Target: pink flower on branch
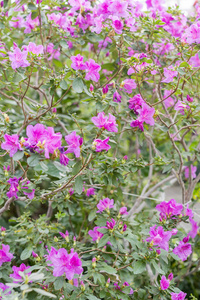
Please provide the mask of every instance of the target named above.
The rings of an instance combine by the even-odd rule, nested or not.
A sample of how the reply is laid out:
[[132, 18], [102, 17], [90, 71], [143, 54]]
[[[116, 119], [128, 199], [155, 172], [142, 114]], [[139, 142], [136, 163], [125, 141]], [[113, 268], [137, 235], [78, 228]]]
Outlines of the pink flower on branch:
[[68, 147], [67, 151], [64, 153], [74, 153], [77, 158], [80, 156], [80, 148], [83, 142], [83, 138], [81, 138], [78, 134], [77, 136], [75, 131], [72, 132], [72, 133], [66, 136], [65, 135], [65, 139], [69, 146]]
[[[30, 268], [30, 266], [26, 266], [23, 262], [19, 267], [13, 266], [12, 268], [13, 272], [14, 273], [10, 274], [11, 279], [12, 278], [16, 280], [12, 282], [16, 283], [22, 282], [24, 281], [23, 277], [19, 274], [19, 272], [23, 272], [28, 269]], [[31, 274], [31, 272], [25, 274], [28, 276], [32, 275]]]
[[170, 284], [169, 280], [167, 279], [166, 278], [164, 275], [161, 277], [160, 286], [161, 290], [165, 290], [168, 289], [168, 288]]
[[104, 210], [109, 211], [110, 208], [114, 208], [114, 201], [113, 199], [105, 198], [101, 200], [100, 200], [98, 204], [97, 205], [98, 210], [97, 213], [100, 213], [104, 211]]
[[192, 248], [190, 244], [186, 242], [185, 244], [184, 241], [180, 241], [178, 246], [173, 249], [173, 253], [175, 254], [183, 261], [187, 260], [188, 256], [192, 253]]
[[65, 275], [68, 280], [72, 280], [73, 279], [75, 274], [81, 274], [83, 271], [81, 259], [79, 259], [78, 254], [72, 249], [71, 248], [71, 253], [68, 254], [67, 250], [63, 248], [61, 248], [58, 250], [52, 247], [50, 251], [46, 250], [50, 253], [49, 254], [46, 259], [52, 262], [51, 266], [53, 266], [53, 274], [56, 278], [57, 277], [61, 276], [65, 274]]
[[112, 148], [111, 147], [111, 146], [106, 143], [109, 141], [109, 137], [104, 140], [96, 139], [93, 141], [93, 148], [97, 151], [95, 152], [100, 152], [104, 150], [107, 151]]
[[25, 67], [30, 66], [30, 64], [27, 60], [27, 58], [28, 52], [24, 50], [25, 51], [22, 51], [17, 47], [14, 46], [14, 48], [13, 52], [8, 52], [10, 61], [11, 61], [11, 67], [14, 69], [21, 67]]
[[158, 226], [156, 230], [156, 227], [157, 225], [152, 226], [154, 227], [150, 227], [150, 232], [149, 230], [150, 237], [149, 237], [145, 240], [150, 243], [150, 246], [154, 246], [158, 247], [167, 251], [169, 250], [169, 241], [172, 235], [173, 234], [169, 231], [164, 231], [163, 227], [162, 226]]
[[85, 79], [87, 80], [91, 80], [95, 82], [98, 82], [100, 78], [99, 71], [101, 70], [101, 66], [96, 63], [93, 59], [88, 59], [90, 60], [85, 62], [86, 68], [86, 74]]
[[1, 267], [3, 263], [11, 261], [13, 257], [13, 254], [9, 252], [10, 248], [10, 246], [8, 245], [1, 244], [0, 249], [0, 265]]
[[71, 67], [72, 68], [75, 70], [84, 70], [86, 69], [86, 65], [83, 61], [83, 56], [82, 56], [79, 54], [75, 56], [71, 56], [71, 58], [70, 58], [72, 62]]
[[4, 135], [5, 143], [4, 141], [1, 145], [1, 148], [4, 150], [10, 151], [9, 155], [11, 156], [9, 157], [13, 157], [15, 153], [19, 150], [22, 150], [21, 146], [19, 142], [19, 136], [16, 134], [10, 135], [6, 134]]
[[187, 295], [187, 294], [181, 291], [180, 293], [171, 293], [171, 300], [184, 300]]

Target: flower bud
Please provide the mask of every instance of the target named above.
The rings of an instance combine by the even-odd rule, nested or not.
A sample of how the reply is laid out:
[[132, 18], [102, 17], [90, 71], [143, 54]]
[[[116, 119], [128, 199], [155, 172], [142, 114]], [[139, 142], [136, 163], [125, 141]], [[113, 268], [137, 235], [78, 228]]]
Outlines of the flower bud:
[[189, 241], [189, 236], [183, 238], [183, 242], [186, 243]]
[[81, 287], [81, 291], [84, 292], [85, 290], [85, 286], [83, 281], [80, 282]]
[[96, 260], [95, 256], [92, 260], [92, 267], [95, 268], [96, 268]]
[[89, 87], [91, 93], [92, 92], [94, 91], [94, 87], [91, 83], [90, 85], [90, 89]]
[[58, 242], [58, 239], [55, 235], [54, 238], [54, 242]]
[[57, 112], [57, 109], [54, 107], [53, 106], [52, 112], [55, 113]]
[[38, 256], [38, 254], [33, 251], [32, 252], [32, 256], [35, 258], [39, 257]]
[[170, 273], [168, 277], [168, 279], [170, 282], [173, 278], [173, 273]]
[[76, 237], [74, 235], [73, 242], [73, 246], [76, 246]]
[[106, 283], [106, 288], [108, 288], [110, 283], [110, 279], [109, 277]]

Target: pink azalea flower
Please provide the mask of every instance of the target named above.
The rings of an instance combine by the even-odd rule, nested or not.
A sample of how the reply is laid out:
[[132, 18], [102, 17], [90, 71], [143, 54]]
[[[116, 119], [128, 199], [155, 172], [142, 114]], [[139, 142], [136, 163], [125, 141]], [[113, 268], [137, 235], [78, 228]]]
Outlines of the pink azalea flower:
[[12, 260], [13, 256], [13, 254], [9, 252], [10, 248], [10, 246], [8, 245], [1, 244], [0, 249], [0, 268], [4, 262], [8, 262]]
[[182, 101], [178, 100], [178, 101], [175, 106], [174, 109], [174, 110], [179, 111], [183, 116], [185, 114], [185, 110], [189, 110], [189, 106]]
[[92, 117], [92, 122], [99, 128], [104, 128], [111, 132], [116, 132], [118, 131], [117, 127], [118, 125], [116, 123], [116, 119], [113, 115], [109, 113], [109, 118], [106, 117], [104, 113], [105, 112], [101, 112], [96, 116], [98, 117]]
[[167, 68], [164, 68], [164, 73], [165, 79], [161, 81], [167, 83], [173, 82], [174, 76], [175, 78], [178, 74], [178, 72], [173, 70], [175, 69], [171, 66]]
[[156, 207], [157, 210], [160, 211], [161, 214], [160, 215], [165, 218], [168, 217], [172, 217], [176, 215], [180, 215], [183, 209], [183, 205], [176, 202], [175, 199], [171, 199], [171, 200], [167, 202], [163, 201], [159, 204]]
[[100, 200], [98, 204], [97, 205], [98, 210], [97, 213], [100, 213], [104, 211], [105, 210], [107, 210], [108, 212], [109, 209], [114, 207], [114, 201], [113, 199], [105, 198], [101, 200]]
[[[46, 131], [46, 136], [44, 141], [45, 157], [48, 158], [49, 158], [49, 153], [53, 154], [55, 150], [62, 146], [61, 145], [62, 134], [58, 132], [59, 133], [55, 133], [53, 127], [48, 127]], [[66, 151], [66, 153], [70, 153], [68, 152]]]
[[168, 288], [170, 284], [169, 279], [168, 281], [164, 275], [161, 277], [160, 284], [160, 286], [161, 290], [165, 290], [168, 289]]
[[118, 18], [117, 16], [113, 16], [111, 17], [112, 21], [112, 26], [117, 34], [122, 34], [123, 26], [123, 21]]
[[138, 114], [138, 109], [140, 109], [142, 105], [143, 102], [144, 104], [144, 101], [141, 96], [142, 95], [138, 94], [133, 97], [129, 99], [129, 109], [134, 110], [135, 113]]
[[187, 260], [187, 258], [192, 252], [192, 248], [190, 244], [186, 242], [185, 244], [183, 241], [180, 241], [178, 246], [173, 249], [173, 253], [175, 254], [183, 261]]
[[192, 165], [191, 166], [189, 167], [185, 167], [185, 178], [189, 178], [189, 176], [190, 168], [191, 167], [191, 175], [192, 179], [196, 178], [196, 175], [197, 167]]
[[104, 234], [98, 231], [99, 228], [105, 228], [107, 227], [102, 227], [96, 226], [92, 229], [94, 230], [89, 230], [88, 234], [90, 235], [93, 241], [98, 241], [102, 238]]
[[15, 177], [14, 178], [10, 178], [7, 182], [11, 185], [9, 191], [7, 192], [7, 196], [8, 198], [15, 197], [16, 199], [18, 198], [17, 193], [19, 191], [18, 189], [19, 183], [19, 179]]
[[99, 128], [105, 128], [105, 124], [107, 123], [107, 117], [106, 117], [104, 112], [100, 112], [96, 117], [92, 117], [92, 119], [91, 119], [95, 126]]
[[127, 208], [128, 207], [121, 207], [119, 211], [119, 214], [122, 215], [128, 215]]
[[76, 135], [76, 131], [73, 131], [72, 133], [66, 136], [65, 135], [65, 139], [68, 144], [69, 145], [67, 150], [66, 153], [74, 153], [77, 158], [80, 157], [80, 148], [83, 142], [83, 138], [82, 138], [78, 135]]
[[53, 43], [49, 43], [46, 47], [46, 52], [51, 54], [49, 58], [48, 59], [48, 60], [57, 59], [59, 58], [60, 54], [60, 53], [59, 49], [54, 49], [54, 45]]
[[156, 225], [152, 227], [150, 227], [150, 232], [149, 230], [150, 237], [149, 237], [145, 240], [150, 243], [152, 246], [155, 245], [158, 247], [167, 251], [169, 250], [169, 245], [168, 243], [172, 235], [173, 234], [169, 231], [164, 231], [162, 226], [158, 226], [156, 230]]
[[138, 109], [137, 111], [139, 115], [138, 120], [139, 121], [143, 123], [144, 121], [147, 125], [148, 124], [152, 126], [156, 123], [155, 122], [153, 117], [155, 113], [155, 109], [152, 107], [151, 107], [144, 102], [143, 104], [142, 102], [142, 108]]
[[35, 189], [32, 189], [32, 192], [26, 192], [26, 189], [29, 189], [28, 184], [31, 182], [29, 181], [25, 182], [23, 182], [21, 188], [22, 192], [30, 199], [32, 200], [34, 198], [35, 194]]
[[121, 84], [121, 86], [123, 86], [125, 92], [129, 94], [131, 94], [133, 89], [136, 89], [137, 88], [137, 84], [136, 84], [134, 79], [125, 79]]
[[27, 142], [32, 146], [34, 147], [35, 146], [40, 142], [40, 143], [44, 143], [42, 142], [45, 141], [46, 137], [46, 130], [44, 125], [39, 123], [34, 126], [32, 125], [28, 125], [26, 129], [26, 134], [28, 138]]
[[71, 56], [71, 58], [70, 58], [72, 61], [71, 68], [73, 68], [75, 70], [84, 70], [86, 69], [86, 65], [83, 61], [83, 56], [82, 56], [79, 54], [75, 56]]
[[96, 63], [93, 59], [88, 59], [90, 60], [85, 62], [86, 66], [86, 74], [85, 79], [87, 80], [91, 80], [97, 82], [98, 82], [100, 78], [99, 71], [101, 70], [101, 66]]
[[38, 46], [34, 43], [32, 42], [31, 41], [27, 47], [28, 52], [32, 52], [34, 54], [38, 55], [43, 54], [44, 50], [43, 51], [43, 47], [42, 45], [38, 45]]
[[[0, 283], [0, 295], [3, 290], [4, 293], [5, 290], [10, 288], [10, 287], [5, 285], [2, 283]], [[5, 294], [6, 295], [7, 295], [11, 293], [11, 291]], [[1, 300], [1, 296], [0, 298]]]
[[79, 259], [78, 254], [71, 249], [71, 253], [69, 255], [66, 249], [62, 248], [58, 250], [52, 247], [50, 252], [49, 250], [49, 255], [47, 256], [47, 260], [51, 260], [53, 268], [53, 275], [56, 277], [63, 276], [61, 275], [65, 274], [68, 280], [72, 280], [75, 274], [81, 274], [83, 271], [81, 259]]
[[122, 99], [121, 95], [116, 91], [118, 90], [116, 90], [113, 95], [113, 101], [119, 103], [121, 102], [121, 97]]
[[6, 134], [4, 135], [5, 143], [4, 141], [1, 145], [1, 148], [4, 150], [10, 151], [9, 155], [11, 156], [9, 157], [13, 157], [15, 153], [19, 150], [22, 150], [21, 146], [19, 142], [19, 136], [16, 134], [10, 135]]
[[138, 128], [142, 131], [144, 131], [144, 129], [143, 122], [137, 119], [138, 120], [135, 120], [131, 121], [130, 126], [135, 128], [136, 127], [140, 127]]
[[11, 67], [14, 69], [21, 67], [25, 67], [30, 66], [30, 64], [27, 60], [27, 58], [28, 52], [26, 51], [21, 51], [18, 47], [14, 47], [14, 51], [12, 52], [8, 52], [10, 61], [11, 61]]
[[[12, 282], [16, 283], [22, 282], [24, 281], [23, 277], [19, 274], [19, 272], [23, 272], [28, 269], [30, 268], [30, 266], [26, 266], [26, 265], [22, 263], [19, 267], [13, 266], [12, 268], [13, 272], [14, 273], [10, 274], [11, 279], [12, 278], [16, 280]], [[31, 272], [27, 273], [25, 274], [29, 276], [30, 276]]]
[[186, 38], [187, 43], [191, 44], [196, 42], [198, 45], [200, 42], [200, 22], [195, 23], [197, 24], [193, 24], [188, 28], [187, 28], [185, 32]]
[[192, 66], [197, 68], [200, 67], [200, 63], [199, 52], [197, 53], [193, 56], [190, 58], [189, 62]]
[[190, 232], [189, 231], [188, 236], [192, 237], [190, 238], [195, 238], [198, 232], [198, 226], [197, 222], [196, 222], [191, 218], [189, 218], [190, 222], [192, 226], [192, 228]]
[[39, 17], [36, 17], [36, 18], [32, 20], [31, 16], [31, 12], [27, 17], [25, 22], [24, 24], [26, 28], [24, 31], [24, 33], [31, 33], [31, 30], [35, 28], [37, 26], [39, 26]]
[[111, 146], [106, 143], [109, 141], [109, 137], [104, 140], [96, 139], [93, 141], [93, 147], [95, 148], [96, 152], [100, 152], [104, 150], [107, 151], [112, 148], [111, 147]]
[[116, 221], [112, 218], [110, 222], [108, 221], [106, 222], [107, 228], [112, 230], [116, 224]]
[[89, 197], [93, 195], [95, 195], [95, 189], [93, 188], [89, 188], [88, 190], [87, 188], [86, 196]]
[[116, 0], [112, 2], [111, 3], [109, 6], [109, 12], [113, 15], [120, 17], [127, 17], [128, 15], [127, 9], [128, 7], [128, 2], [125, 2], [120, 0]]
[[164, 98], [166, 98], [167, 96], [168, 98], [165, 100], [164, 99], [164, 103], [166, 107], [167, 108], [172, 107], [174, 105], [175, 101], [172, 97], [169, 97], [168, 96], [172, 93], [172, 90], [165, 90], [164, 93]]
[[17, 17], [12, 17], [11, 21], [9, 21], [9, 25], [12, 27], [16, 28], [20, 28], [24, 27], [24, 21], [23, 16], [22, 18], [19, 14]]
[[187, 204], [187, 206], [186, 210], [185, 215], [191, 217], [189, 218], [193, 218], [193, 215], [194, 217], [192, 210], [189, 208], [189, 204]]
[[173, 293], [169, 294], [171, 295], [171, 300], [184, 300], [187, 295], [187, 294], [181, 291], [180, 293]]
[[109, 112], [109, 117], [105, 125], [104, 124], [105, 129], [106, 129], [111, 132], [118, 132], [118, 128], [117, 130], [118, 124], [116, 122], [116, 118], [111, 114]]
[[58, 148], [60, 152], [60, 162], [61, 164], [66, 166], [67, 164], [68, 166], [69, 158], [65, 155], [66, 151], [64, 149], [64, 147], [60, 147]]

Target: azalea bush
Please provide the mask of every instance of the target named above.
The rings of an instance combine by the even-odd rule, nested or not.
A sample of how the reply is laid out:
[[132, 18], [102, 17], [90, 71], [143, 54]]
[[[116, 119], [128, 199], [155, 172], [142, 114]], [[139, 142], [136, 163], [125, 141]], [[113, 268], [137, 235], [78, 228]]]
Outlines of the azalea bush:
[[[0, 120], [1, 124], [0, 149], [0, 299], [90, 299], [141, 299], [170, 300], [198, 299], [200, 294], [198, 283], [200, 262], [200, 236], [198, 232], [198, 211], [192, 208], [198, 200], [200, 185], [200, 146], [199, 142], [200, 124], [199, 85], [200, 53], [200, 7], [197, 2], [193, 15], [185, 16], [178, 7], [168, 8], [162, 0], [147, 0], [144, 6], [139, 1], [117, 0], [92, 1], [88, 0], [65, 0], [9, 1], [3, 0], [0, 9]], [[163, 190], [175, 182], [181, 187], [181, 202], [175, 196], [169, 202], [162, 198]]]

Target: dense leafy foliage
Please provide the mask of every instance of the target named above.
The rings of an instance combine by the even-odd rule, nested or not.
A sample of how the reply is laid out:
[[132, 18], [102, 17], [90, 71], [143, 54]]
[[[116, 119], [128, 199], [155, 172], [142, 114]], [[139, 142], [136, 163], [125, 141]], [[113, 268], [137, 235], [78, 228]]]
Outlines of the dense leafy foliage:
[[[178, 7], [165, 9], [163, 1], [155, 0], [146, 0], [146, 9], [139, 1], [125, 0], [107, 0], [98, 2], [86, 0], [65, 0], [10, 1], [3, 0], [0, 9], [0, 97], [1, 146], [0, 161], [0, 223], [1, 227], [0, 264], [0, 299], [8, 299], [98, 299], [170, 299], [175, 300], [194, 299], [200, 295], [200, 289], [194, 276], [198, 278], [200, 241], [196, 214], [191, 209], [198, 199], [200, 174], [198, 166], [200, 158], [199, 132], [200, 108], [199, 100], [200, 36], [200, 9], [197, 4], [193, 16], [185, 17]], [[177, 181], [182, 191], [182, 204], [175, 199], [160, 201], [160, 195], [165, 187]]]

